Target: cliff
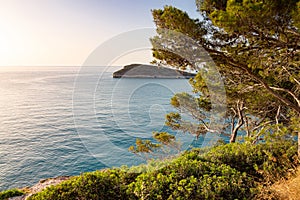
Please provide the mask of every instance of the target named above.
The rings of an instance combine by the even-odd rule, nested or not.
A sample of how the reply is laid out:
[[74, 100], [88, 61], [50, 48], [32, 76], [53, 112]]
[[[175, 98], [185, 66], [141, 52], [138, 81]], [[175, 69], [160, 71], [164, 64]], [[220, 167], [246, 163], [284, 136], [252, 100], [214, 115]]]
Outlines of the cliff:
[[174, 69], [172, 69], [164, 67], [151, 65], [137, 64], [132, 64], [130, 65], [124, 66], [122, 69], [117, 71], [113, 73], [113, 78], [172, 78], [177, 78], [188, 79], [194, 77], [196, 74], [191, 73]]

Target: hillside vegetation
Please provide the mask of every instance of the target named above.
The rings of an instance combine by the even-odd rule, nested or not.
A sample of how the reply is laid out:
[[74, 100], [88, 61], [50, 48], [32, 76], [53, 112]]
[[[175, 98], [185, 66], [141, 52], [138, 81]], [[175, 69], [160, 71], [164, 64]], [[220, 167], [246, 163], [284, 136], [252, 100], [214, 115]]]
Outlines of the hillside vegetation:
[[[47, 200], [54, 199], [58, 200], [73, 199], [227, 199], [266, 199], [266, 197], [279, 198], [275, 190], [271, 185], [295, 173], [297, 164], [297, 146], [295, 142], [288, 140], [283, 140], [270, 143], [253, 145], [249, 143], [235, 143], [217, 146], [213, 147], [209, 150], [195, 149], [186, 152], [174, 159], [163, 161], [165, 166], [154, 170], [156, 161], [147, 166], [142, 165], [132, 168], [125, 167], [92, 172], [77, 176], [56, 186], [52, 186], [30, 197], [29, 200]], [[156, 165], [163, 166], [160, 161]]]

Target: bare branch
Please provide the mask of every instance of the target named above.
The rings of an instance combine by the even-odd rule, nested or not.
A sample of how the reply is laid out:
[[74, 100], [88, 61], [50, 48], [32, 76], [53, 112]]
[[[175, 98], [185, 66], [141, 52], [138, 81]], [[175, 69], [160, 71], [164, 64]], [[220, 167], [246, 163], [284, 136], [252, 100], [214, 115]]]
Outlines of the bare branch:
[[274, 90], [283, 91], [289, 94], [294, 98], [300, 108], [300, 101], [297, 97], [292, 91], [282, 88], [274, 87], [269, 87]]
[[298, 80], [294, 77], [293, 76], [286, 68], [287, 67], [283, 66], [281, 67], [287, 72], [289, 76], [293, 77], [293, 79], [300, 87], [300, 81]]
[[280, 113], [281, 106], [279, 104], [278, 108], [277, 113], [275, 118], [277, 126], [279, 124], [279, 120], [278, 120]]

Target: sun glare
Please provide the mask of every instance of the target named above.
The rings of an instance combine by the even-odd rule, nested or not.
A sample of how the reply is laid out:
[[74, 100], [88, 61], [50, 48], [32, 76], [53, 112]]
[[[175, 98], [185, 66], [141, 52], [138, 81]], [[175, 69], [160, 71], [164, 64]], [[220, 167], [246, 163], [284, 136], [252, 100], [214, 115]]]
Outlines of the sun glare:
[[8, 52], [10, 49], [10, 44], [9, 46], [10, 40], [9, 34], [7, 34], [5, 30], [1, 30], [0, 28], [0, 49], [1, 61], [4, 57], [4, 59], [8, 56]]
[[5, 30], [1, 29], [3, 30], [0, 29], [0, 65], [7, 65], [16, 61], [16, 56], [18, 55], [20, 50], [22, 50], [22, 48], [20, 48], [20, 38], [16, 37], [16, 33], [10, 33]]
[[31, 52], [30, 47], [31, 45], [28, 37], [22, 33], [16, 30], [8, 30], [0, 27], [0, 66], [4, 66], [21, 65], [19, 64], [27, 60]]

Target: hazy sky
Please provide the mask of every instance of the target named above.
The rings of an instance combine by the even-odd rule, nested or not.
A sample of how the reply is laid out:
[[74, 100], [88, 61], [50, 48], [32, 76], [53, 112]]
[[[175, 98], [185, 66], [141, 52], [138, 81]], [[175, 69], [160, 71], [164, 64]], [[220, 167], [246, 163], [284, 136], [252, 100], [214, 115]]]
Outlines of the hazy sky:
[[[155, 27], [153, 21], [150, 10], [157, 8], [163, 8], [164, 5], [172, 5], [188, 12], [191, 17], [195, 18], [199, 16], [197, 12], [194, 0], [93, 0], [0, 0], [0, 66], [54, 66], [73, 65], [80, 66], [94, 49], [112, 37], [127, 31], [142, 28]], [[134, 57], [143, 62], [148, 62], [151, 58], [149, 52], [140, 52]], [[130, 58], [128, 57], [121, 60], [115, 64], [126, 64]]]

